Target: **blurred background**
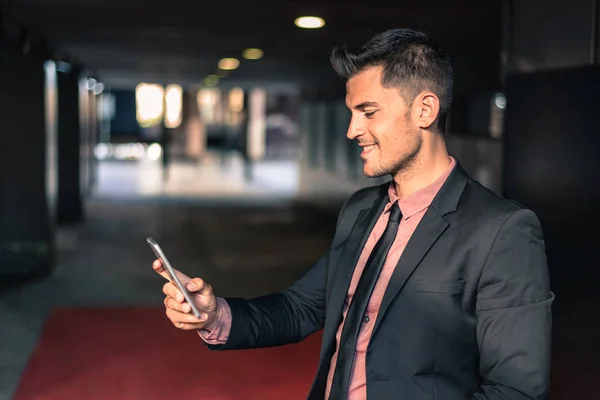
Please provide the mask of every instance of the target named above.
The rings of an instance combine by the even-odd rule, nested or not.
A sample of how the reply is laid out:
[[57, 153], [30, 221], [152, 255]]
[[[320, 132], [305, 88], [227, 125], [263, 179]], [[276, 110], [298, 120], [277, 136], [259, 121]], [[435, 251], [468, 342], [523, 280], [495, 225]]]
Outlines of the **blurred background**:
[[396, 27], [422, 28], [432, 33], [451, 56], [455, 73], [455, 96], [447, 127], [450, 151], [476, 180], [501, 195], [515, 200], [536, 211], [544, 229], [553, 290], [556, 295], [551, 399], [598, 398], [592, 386], [599, 374], [600, 330], [595, 324], [600, 303], [600, 271], [595, 234], [600, 222], [600, 125], [599, 0], [447, 0], [379, 2], [270, 1], [216, 0], [209, 1], [113, 0], [0, 0], [0, 333], [0, 399], [100, 399], [207, 398], [230, 399], [305, 398], [318, 359], [318, 339], [268, 352], [208, 353], [196, 335], [170, 327], [163, 313], [162, 279], [150, 269], [154, 258], [144, 239], [150, 236], [158, 241], [176, 269], [206, 279], [220, 296], [254, 296], [282, 289], [303, 274], [330, 245], [340, 204], [355, 190], [387, 181], [363, 177], [358, 147], [345, 137], [350, 115], [344, 104], [345, 86], [329, 65], [328, 55], [334, 45], [360, 45], [377, 32]]

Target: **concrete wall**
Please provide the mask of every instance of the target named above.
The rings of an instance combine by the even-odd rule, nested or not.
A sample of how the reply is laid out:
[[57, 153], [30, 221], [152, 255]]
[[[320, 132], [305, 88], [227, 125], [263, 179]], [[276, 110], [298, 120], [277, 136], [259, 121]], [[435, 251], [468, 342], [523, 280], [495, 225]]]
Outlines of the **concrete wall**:
[[593, 59], [599, 59], [597, 54], [600, 49], [597, 38], [598, 26], [598, 17], [597, 0], [571, 0], [567, 2], [560, 0], [506, 0], [507, 11], [504, 20], [504, 24], [506, 33], [504, 41], [504, 60], [507, 65], [507, 72], [529, 72], [590, 64]]

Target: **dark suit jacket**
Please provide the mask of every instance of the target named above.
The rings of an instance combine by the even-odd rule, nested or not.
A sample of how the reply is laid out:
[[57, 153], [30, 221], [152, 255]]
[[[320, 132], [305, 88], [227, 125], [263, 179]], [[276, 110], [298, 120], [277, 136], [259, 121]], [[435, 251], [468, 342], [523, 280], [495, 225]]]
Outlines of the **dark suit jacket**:
[[[464, 399], [545, 399], [549, 384], [552, 294], [550, 290], [544, 244], [540, 223], [534, 213], [513, 202], [501, 198], [471, 179], [458, 163], [433, 201], [409, 242], [394, 272], [384, 297], [368, 349], [366, 363], [368, 399], [432, 399], [453, 400]], [[342, 318], [342, 310], [353, 271], [366, 239], [388, 200], [387, 184], [357, 191], [345, 204], [340, 214], [335, 235], [329, 251], [299, 280], [285, 291], [249, 300], [234, 298], [226, 299], [232, 310], [232, 326], [228, 340], [224, 346], [208, 346], [214, 349], [233, 349], [275, 346], [299, 341], [324, 327], [318, 371], [308, 398], [322, 400], [330, 361], [335, 349], [335, 335]]]

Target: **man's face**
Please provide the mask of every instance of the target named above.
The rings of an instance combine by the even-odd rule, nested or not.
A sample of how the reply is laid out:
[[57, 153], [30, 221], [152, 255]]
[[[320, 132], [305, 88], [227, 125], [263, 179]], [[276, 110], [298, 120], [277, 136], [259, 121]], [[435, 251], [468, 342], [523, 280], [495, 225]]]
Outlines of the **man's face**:
[[419, 129], [411, 124], [411, 108], [401, 96], [398, 88], [385, 88], [381, 85], [382, 67], [372, 67], [364, 70], [350, 79], [347, 83], [346, 105], [352, 111], [352, 118], [348, 129], [347, 136], [351, 140], [355, 139], [362, 149], [361, 158], [364, 163], [363, 172], [366, 177], [377, 177], [390, 174], [394, 175], [410, 167], [421, 149], [422, 139]]

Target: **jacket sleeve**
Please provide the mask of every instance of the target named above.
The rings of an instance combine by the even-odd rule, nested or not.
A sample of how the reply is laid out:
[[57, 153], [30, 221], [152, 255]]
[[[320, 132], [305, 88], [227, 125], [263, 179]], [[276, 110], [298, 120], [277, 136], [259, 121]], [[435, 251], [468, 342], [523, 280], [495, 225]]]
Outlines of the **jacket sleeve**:
[[[309, 271], [289, 288], [281, 292], [251, 299], [233, 298], [225, 298], [231, 312], [231, 327], [227, 340], [224, 344], [206, 344], [212, 350], [242, 349], [277, 346], [297, 342], [324, 327], [329, 254], [328, 250]], [[344, 213], [353, 196], [351, 196], [343, 206], [338, 216], [336, 231], [336, 238], [340, 237], [339, 227]]]
[[549, 385], [551, 345], [551, 307], [554, 297], [549, 287], [549, 280], [544, 241], [540, 224], [533, 211], [521, 209], [508, 216], [498, 231], [489, 251], [479, 283], [476, 306], [477, 336], [480, 353], [480, 373], [482, 380], [480, 390], [473, 396], [472, 400], [546, 399]]
[[[329, 259], [329, 249], [306, 274], [287, 289], [281, 292], [251, 299], [233, 298], [224, 298], [230, 308], [231, 314], [231, 328], [225, 344], [207, 344], [208, 348], [212, 350], [247, 349], [252, 348], [277, 346], [298, 342], [306, 337], [322, 328], [325, 322], [325, 308]], [[337, 239], [344, 237], [343, 232], [340, 232], [340, 225], [346, 210], [352, 199], [359, 191], [345, 201], [338, 216], [333, 246]]]
[[221, 345], [207, 345], [211, 350], [243, 349], [275, 346], [298, 342], [323, 327], [325, 316], [325, 297], [328, 257], [328, 252], [300, 279], [289, 288], [281, 292], [251, 299], [233, 298], [225, 298], [231, 310], [231, 329], [226, 342]]

